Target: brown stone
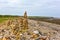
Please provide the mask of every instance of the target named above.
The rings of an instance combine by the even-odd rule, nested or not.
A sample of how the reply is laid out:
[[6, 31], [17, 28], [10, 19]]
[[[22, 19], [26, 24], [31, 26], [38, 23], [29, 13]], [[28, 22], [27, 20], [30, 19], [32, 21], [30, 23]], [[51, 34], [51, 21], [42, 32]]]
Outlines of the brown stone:
[[24, 29], [28, 29], [28, 22], [27, 17], [27, 13], [25, 11], [24, 15], [23, 24]]
[[2, 40], [7, 40], [4, 36]]
[[24, 17], [25, 18], [27, 19], [27, 12], [25, 10]]

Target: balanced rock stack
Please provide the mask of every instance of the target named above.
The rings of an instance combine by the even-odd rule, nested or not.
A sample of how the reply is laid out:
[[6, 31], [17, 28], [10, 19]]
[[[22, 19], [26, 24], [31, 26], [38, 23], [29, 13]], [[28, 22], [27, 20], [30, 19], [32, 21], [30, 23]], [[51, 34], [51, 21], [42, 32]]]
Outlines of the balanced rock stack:
[[24, 29], [28, 29], [28, 22], [27, 17], [27, 13], [25, 11], [24, 15], [23, 24]]
[[[21, 18], [19, 19], [20, 21], [19, 21], [20, 23], [19, 24], [20, 27], [19, 28], [18, 32], [17, 31], [15, 35], [16, 35], [16, 40], [19, 40], [20, 36], [21, 33], [26, 32], [28, 28], [28, 20], [27, 20], [27, 13], [26, 12], [24, 13], [24, 18]], [[18, 29], [16, 28], [16, 29]], [[17, 26], [16, 26], [17, 27]], [[14, 32], [13, 33], [14, 33]]]

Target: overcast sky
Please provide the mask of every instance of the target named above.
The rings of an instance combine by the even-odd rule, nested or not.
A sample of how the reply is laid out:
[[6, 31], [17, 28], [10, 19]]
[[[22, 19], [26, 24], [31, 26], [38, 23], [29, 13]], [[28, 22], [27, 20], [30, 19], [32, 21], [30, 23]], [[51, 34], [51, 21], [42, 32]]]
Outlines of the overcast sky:
[[0, 15], [23, 15], [24, 11], [27, 11], [28, 15], [29, 15], [32, 16], [30, 15], [37, 16], [47, 16], [60, 17], [60, 0], [0, 0]]

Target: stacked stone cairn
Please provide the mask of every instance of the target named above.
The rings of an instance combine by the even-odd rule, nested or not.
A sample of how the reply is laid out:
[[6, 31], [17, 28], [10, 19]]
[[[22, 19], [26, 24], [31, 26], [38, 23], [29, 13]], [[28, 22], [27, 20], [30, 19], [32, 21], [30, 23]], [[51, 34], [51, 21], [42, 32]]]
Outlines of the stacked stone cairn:
[[[25, 10], [24, 17], [25, 18], [20, 18], [20, 25], [19, 30], [20, 31], [16, 32], [16, 40], [18, 40], [19, 39], [21, 34], [27, 31], [28, 27], [28, 25], [27, 14]], [[13, 33], [14, 33], [14, 32], [13, 31]]]

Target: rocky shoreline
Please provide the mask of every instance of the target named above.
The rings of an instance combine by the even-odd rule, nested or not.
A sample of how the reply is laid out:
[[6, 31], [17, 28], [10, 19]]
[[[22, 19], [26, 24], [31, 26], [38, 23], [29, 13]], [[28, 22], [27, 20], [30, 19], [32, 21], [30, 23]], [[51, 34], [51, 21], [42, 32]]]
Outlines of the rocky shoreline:
[[[43, 22], [41, 21], [28, 20], [28, 30], [24, 32], [22, 32], [19, 34], [19, 38], [18, 35], [15, 35], [14, 33], [12, 33], [12, 27], [16, 27], [17, 29], [16, 30], [19, 31], [19, 28], [18, 27], [20, 27], [20, 23], [18, 21], [21, 21], [17, 19], [17, 20], [8, 20], [6, 23], [3, 24], [0, 26], [0, 40], [2, 40], [2, 39], [5, 40], [6, 39], [6, 40], [16, 40], [16, 37], [18, 37], [19, 39], [18, 40], [60, 40], [60, 32], [59, 29], [60, 29], [60, 25], [56, 25], [51, 23]], [[6, 23], [8, 23], [10, 21], [11, 24], [8, 25], [8, 24], [6, 25]], [[58, 31], [56, 30], [55, 29], [58, 29]], [[15, 25], [18, 24], [18, 25]], [[56, 28], [54, 29], [54, 28]], [[59, 27], [59, 28], [58, 27]]]

